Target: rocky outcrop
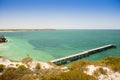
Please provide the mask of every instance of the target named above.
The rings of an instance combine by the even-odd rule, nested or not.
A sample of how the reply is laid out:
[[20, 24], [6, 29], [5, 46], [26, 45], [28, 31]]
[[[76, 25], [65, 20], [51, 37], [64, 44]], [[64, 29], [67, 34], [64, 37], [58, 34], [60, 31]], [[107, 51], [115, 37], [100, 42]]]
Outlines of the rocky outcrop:
[[0, 43], [7, 42], [6, 38], [4, 36], [0, 36]]

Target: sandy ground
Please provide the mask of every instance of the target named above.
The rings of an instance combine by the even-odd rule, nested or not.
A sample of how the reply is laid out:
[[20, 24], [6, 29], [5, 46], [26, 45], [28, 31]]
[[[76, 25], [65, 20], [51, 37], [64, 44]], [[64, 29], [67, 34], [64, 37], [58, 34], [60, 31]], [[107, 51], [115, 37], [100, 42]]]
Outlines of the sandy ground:
[[107, 71], [107, 74], [106, 75], [102, 74], [101, 73], [98, 77], [97, 76], [98, 80], [120, 80], [120, 73], [118, 72], [114, 72], [109, 69], [110, 68], [99, 66], [89, 65], [88, 67], [87, 65], [88, 71], [85, 71], [85, 73], [89, 74], [87, 75], [91, 75], [95, 76], [93, 74], [95, 70], [99, 68], [104, 68], [102, 69]]
[[[0, 57], [0, 64], [2, 64], [6, 66], [7, 67], [12, 67], [16, 68], [20, 65], [25, 65], [23, 66], [28, 67], [27, 65], [21, 62], [15, 62], [11, 61], [8, 59], [2, 57], [1, 59]], [[44, 62], [41, 62], [33, 60], [27, 63], [28, 65], [29, 63], [29, 68], [32, 70], [33, 69], [36, 67], [37, 63], [40, 63], [42, 69], [48, 68], [52, 68], [55, 67], [49, 64]]]

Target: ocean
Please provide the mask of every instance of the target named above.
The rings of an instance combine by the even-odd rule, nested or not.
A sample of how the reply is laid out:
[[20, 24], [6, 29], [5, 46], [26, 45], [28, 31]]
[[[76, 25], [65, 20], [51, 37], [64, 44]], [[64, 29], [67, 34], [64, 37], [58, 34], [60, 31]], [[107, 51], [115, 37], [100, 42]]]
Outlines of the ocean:
[[0, 32], [0, 35], [4, 35], [7, 38], [8, 42], [4, 43], [0, 43], [0, 56], [4, 56], [8, 58], [8, 59], [15, 60], [19, 61], [28, 56], [36, 60], [42, 61], [45, 62], [58, 58], [82, 52], [86, 50], [87, 50], [99, 47], [110, 44], [114, 44], [118, 47], [117, 48], [111, 49], [88, 56], [90, 57], [83, 58], [90, 61], [96, 61], [104, 58], [110, 56], [120, 56], [120, 30], [45, 30], [43, 31], [35, 31], [17, 32]]

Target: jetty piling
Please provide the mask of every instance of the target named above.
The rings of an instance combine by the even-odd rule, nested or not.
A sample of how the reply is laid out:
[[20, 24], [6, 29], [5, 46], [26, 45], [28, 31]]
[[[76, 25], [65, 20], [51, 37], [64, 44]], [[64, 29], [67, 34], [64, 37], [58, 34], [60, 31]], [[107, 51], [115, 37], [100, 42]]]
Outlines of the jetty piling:
[[116, 48], [116, 45], [112, 44], [108, 44], [110, 45], [107, 45], [100, 47], [92, 49], [79, 53], [68, 56], [56, 59], [49, 61], [57, 65], [67, 64], [65, 63], [70, 62], [86, 57], [88, 57], [88, 56], [102, 51], [113, 48]]

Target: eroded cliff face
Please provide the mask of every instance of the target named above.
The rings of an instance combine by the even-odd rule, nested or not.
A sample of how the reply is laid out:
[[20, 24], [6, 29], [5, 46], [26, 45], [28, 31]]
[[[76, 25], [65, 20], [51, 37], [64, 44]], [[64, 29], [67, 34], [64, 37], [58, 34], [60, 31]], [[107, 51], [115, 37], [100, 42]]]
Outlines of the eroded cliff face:
[[7, 42], [6, 38], [4, 36], [0, 36], [0, 43]]

